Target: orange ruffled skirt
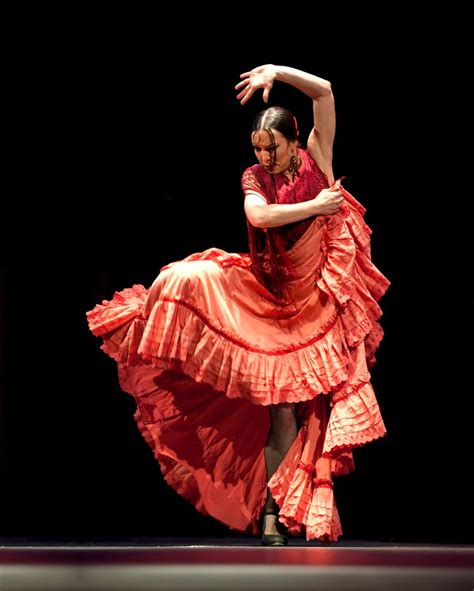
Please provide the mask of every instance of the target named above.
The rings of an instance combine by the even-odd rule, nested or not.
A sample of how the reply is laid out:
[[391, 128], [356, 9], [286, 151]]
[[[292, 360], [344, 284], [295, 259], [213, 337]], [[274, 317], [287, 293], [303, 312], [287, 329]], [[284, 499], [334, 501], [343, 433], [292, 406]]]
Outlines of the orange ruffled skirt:
[[[290, 535], [305, 535], [307, 540], [336, 541], [342, 532], [333, 492], [333, 476], [343, 475], [354, 469], [352, 449], [381, 437], [386, 431], [370, 380], [369, 370], [383, 333], [378, 321], [382, 313], [378, 302], [390, 283], [370, 261], [370, 230], [363, 220], [364, 208], [344, 189], [345, 203], [336, 215], [317, 217], [288, 253], [297, 274], [286, 284], [294, 304], [282, 308], [251, 272], [249, 255], [212, 248], [163, 267], [149, 290], [138, 284], [117, 294], [87, 313], [90, 330], [103, 339], [102, 349], [117, 362], [121, 389], [135, 397], [137, 408], [134, 417], [142, 434], [153, 451], [167, 483], [205, 515], [210, 515], [233, 529], [250, 534], [260, 534], [260, 521], [268, 486], [280, 508], [279, 520], [287, 527]], [[270, 427], [269, 404], [298, 402], [298, 435], [275, 473], [267, 483], [264, 450]]]

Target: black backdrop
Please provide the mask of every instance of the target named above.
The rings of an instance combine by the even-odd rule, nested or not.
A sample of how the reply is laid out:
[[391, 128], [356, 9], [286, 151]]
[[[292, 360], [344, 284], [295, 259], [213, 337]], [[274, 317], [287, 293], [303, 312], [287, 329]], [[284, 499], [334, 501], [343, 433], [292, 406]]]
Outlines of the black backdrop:
[[[165, 484], [156, 461], [133, 422], [134, 400], [118, 389], [114, 363], [99, 350], [99, 341], [88, 332], [84, 314], [103, 298], [135, 283], [150, 284], [164, 264], [212, 246], [238, 252], [246, 250], [246, 231], [239, 184], [241, 171], [255, 160], [248, 141], [252, 117], [264, 106], [259, 95], [241, 108], [233, 90], [240, 73], [264, 62], [282, 63], [315, 73], [332, 81], [338, 116], [334, 163], [336, 177], [346, 175], [345, 185], [368, 209], [366, 219], [373, 230], [373, 260], [393, 283], [383, 302], [385, 336], [372, 377], [388, 430], [387, 438], [355, 451], [357, 472], [336, 481], [336, 493], [346, 538], [405, 541], [472, 542], [467, 525], [469, 514], [467, 415], [464, 411], [468, 354], [458, 341], [466, 327], [454, 270], [453, 244], [461, 221], [439, 206], [452, 180], [440, 143], [441, 114], [427, 115], [433, 101], [433, 82], [439, 63], [435, 45], [420, 44], [409, 26], [390, 37], [386, 30], [338, 26], [313, 40], [307, 31], [298, 31], [298, 40], [267, 27], [239, 34], [222, 29], [176, 34], [165, 44], [159, 31], [137, 27], [86, 29], [83, 35], [66, 27], [23, 60], [24, 91], [17, 93], [20, 155], [29, 166], [20, 166], [5, 227], [14, 231], [10, 237], [2, 236], [4, 263], [1, 274], [1, 446], [2, 502], [1, 537], [90, 539], [133, 536], [228, 535], [228, 530], [212, 518], [204, 517]], [[287, 105], [295, 114], [305, 137], [311, 125], [310, 101], [294, 89], [276, 83], [269, 103]]]

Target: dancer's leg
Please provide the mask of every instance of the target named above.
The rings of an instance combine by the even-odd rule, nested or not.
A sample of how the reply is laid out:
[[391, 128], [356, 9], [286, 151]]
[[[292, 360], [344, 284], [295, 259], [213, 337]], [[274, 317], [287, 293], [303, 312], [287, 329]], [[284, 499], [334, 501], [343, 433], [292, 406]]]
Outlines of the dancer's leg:
[[[269, 408], [271, 423], [269, 434], [265, 445], [264, 452], [267, 476], [267, 482], [277, 469], [297, 435], [296, 403], [281, 403], [283, 404], [271, 405]], [[264, 529], [264, 533], [270, 534], [277, 533], [276, 524], [277, 517], [270, 515], [265, 518]], [[269, 489], [267, 487], [267, 496], [264, 510], [271, 510], [278, 514], [279, 507]]]

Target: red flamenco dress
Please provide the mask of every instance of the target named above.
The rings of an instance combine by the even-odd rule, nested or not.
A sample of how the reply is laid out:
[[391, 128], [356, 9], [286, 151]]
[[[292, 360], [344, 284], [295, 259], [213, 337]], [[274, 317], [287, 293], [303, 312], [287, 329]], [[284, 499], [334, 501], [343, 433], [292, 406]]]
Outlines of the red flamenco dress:
[[[134, 417], [145, 440], [152, 449], [167, 483], [205, 515], [210, 515], [235, 530], [256, 535], [262, 532], [260, 522], [267, 491], [264, 449], [270, 427], [269, 404], [298, 401], [298, 434], [268, 485], [280, 508], [279, 519], [293, 536], [304, 535], [309, 540], [336, 541], [342, 531], [333, 493], [333, 478], [354, 470], [352, 450], [384, 435], [386, 431], [368, 374], [383, 333], [378, 321], [382, 313], [378, 302], [390, 284], [370, 260], [370, 229], [363, 220], [364, 208], [341, 186], [345, 202], [336, 215], [318, 216], [276, 228], [258, 229], [248, 224], [250, 253], [229, 253], [214, 247], [164, 266], [149, 289], [137, 284], [116, 294], [87, 313], [90, 330], [103, 340], [102, 349], [117, 362], [121, 388], [134, 397], [137, 407]], [[261, 194], [270, 204], [308, 201], [329, 185], [326, 178], [306, 150], [299, 150], [301, 165], [293, 182], [282, 175], [270, 175], [258, 164], [245, 170], [241, 186]]]

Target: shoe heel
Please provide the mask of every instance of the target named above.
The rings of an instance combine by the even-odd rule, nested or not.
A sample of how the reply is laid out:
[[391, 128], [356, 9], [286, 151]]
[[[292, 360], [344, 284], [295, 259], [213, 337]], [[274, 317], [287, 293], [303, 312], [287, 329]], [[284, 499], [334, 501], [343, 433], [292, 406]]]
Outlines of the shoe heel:
[[264, 527], [264, 523], [266, 515], [278, 515], [278, 513], [271, 511], [264, 511], [262, 518], [262, 534], [261, 541], [262, 545], [271, 546], [284, 546], [288, 544], [288, 539], [286, 536], [279, 534], [264, 534], [263, 531]]

